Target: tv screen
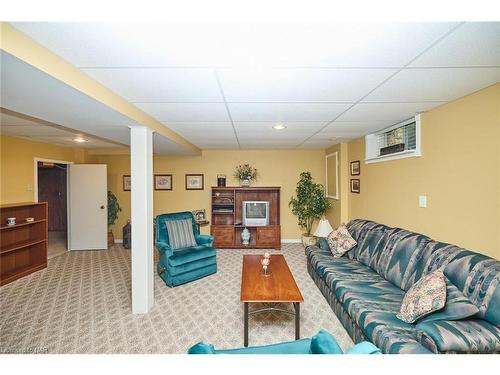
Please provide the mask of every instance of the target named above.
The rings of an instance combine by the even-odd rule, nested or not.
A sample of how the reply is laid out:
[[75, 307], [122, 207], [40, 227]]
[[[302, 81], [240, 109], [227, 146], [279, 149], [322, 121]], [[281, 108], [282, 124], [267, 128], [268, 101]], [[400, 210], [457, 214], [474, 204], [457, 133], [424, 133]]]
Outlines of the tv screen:
[[267, 207], [266, 202], [254, 202], [250, 203], [246, 203], [246, 217], [252, 219], [265, 219], [267, 216]]
[[268, 225], [269, 221], [268, 215], [269, 213], [269, 202], [265, 201], [243, 201], [243, 221], [244, 225], [251, 226], [263, 226]]

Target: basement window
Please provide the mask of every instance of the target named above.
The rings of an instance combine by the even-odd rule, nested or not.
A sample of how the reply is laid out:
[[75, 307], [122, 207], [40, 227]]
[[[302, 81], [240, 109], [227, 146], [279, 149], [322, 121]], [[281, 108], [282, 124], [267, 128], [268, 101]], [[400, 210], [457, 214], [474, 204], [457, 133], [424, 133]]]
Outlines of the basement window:
[[365, 163], [374, 163], [388, 160], [392, 160], [410, 157], [417, 157], [421, 156], [420, 141], [420, 116], [418, 113], [416, 116], [375, 133], [365, 136]]

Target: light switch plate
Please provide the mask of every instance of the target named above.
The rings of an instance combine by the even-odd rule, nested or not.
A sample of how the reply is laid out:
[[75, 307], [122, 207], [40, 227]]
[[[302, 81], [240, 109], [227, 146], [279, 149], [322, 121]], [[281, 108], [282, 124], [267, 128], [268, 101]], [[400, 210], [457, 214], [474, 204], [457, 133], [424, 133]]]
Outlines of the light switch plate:
[[422, 208], [426, 208], [427, 206], [427, 196], [419, 196], [419, 207]]

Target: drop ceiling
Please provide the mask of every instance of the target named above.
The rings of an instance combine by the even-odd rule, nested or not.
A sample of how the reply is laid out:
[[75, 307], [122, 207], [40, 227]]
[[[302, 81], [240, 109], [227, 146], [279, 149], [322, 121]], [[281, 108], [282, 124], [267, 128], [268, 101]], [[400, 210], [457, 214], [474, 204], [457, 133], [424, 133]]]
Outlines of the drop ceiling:
[[[137, 106], [202, 149], [323, 148], [373, 132], [493, 84], [500, 80], [500, 23], [421, 23], [255, 24], [119, 23], [12, 23], [16, 28]], [[90, 132], [99, 130], [96, 125], [111, 129], [113, 124], [84, 121]], [[124, 132], [120, 138], [101, 130], [99, 135], [123, 142]], [[278, 122], [288, 126], [284, 131], [276, 131], [271, 128]]]

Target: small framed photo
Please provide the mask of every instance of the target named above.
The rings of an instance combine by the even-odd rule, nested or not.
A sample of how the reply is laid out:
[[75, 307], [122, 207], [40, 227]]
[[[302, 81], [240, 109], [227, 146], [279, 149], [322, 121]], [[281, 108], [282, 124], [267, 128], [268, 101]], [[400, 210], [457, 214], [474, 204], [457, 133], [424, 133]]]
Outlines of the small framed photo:
[[202, 174], [186, 174], [185, 177], [185, 189], [188, 190], [203, 190], [204, 188], [204, 175]]
[[154, 177], [154, 189], [157, 190], [172, 190], [173, 183], [172, 185], [172, 183], [173, 179], [171, 174], [155, 174]]
[[131, 176], [129, 175], [123, 175], [123, 190], [126, 191], [131, 191]]
[[358, 179], [351, 179], [350, 182], [350, 191], [353, 193], [360, 193], [360, 180]]
[[351, 175], [360, 175], [360, 161], [358, 160], [350, 163], [351, 171]]
[[206, 216], [206, 210], [204, 209], [198, 209], [200, 210], [196, 210], [192, 211], [194, 217], [197, 223], [203, 223], [207, 221]]

